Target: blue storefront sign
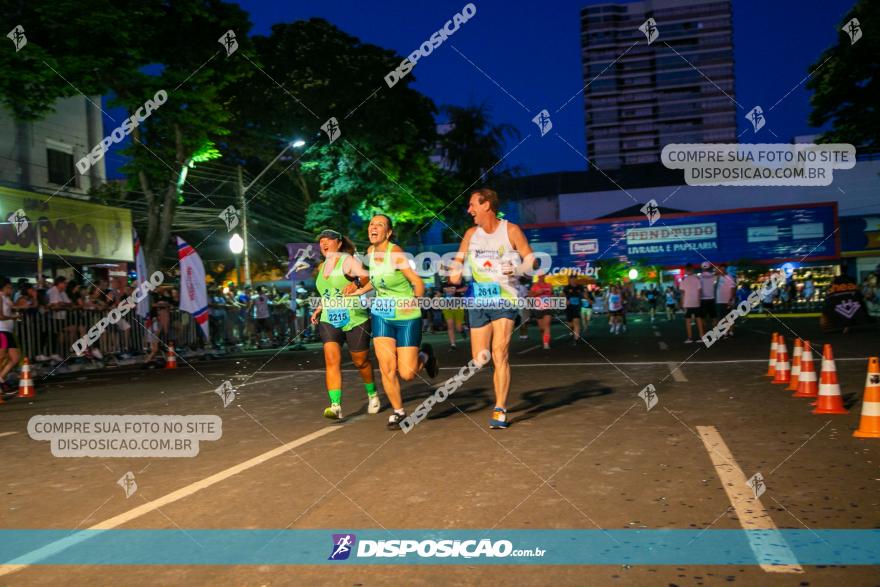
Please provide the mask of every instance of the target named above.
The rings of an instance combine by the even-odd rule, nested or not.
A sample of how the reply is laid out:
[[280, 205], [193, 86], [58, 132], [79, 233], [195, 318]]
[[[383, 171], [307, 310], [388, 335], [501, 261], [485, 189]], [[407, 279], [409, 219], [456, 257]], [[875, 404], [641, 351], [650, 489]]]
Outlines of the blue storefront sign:
[[619, 259], [625, 262], [676, 266], [708, 260], [714, 263], [747, 261], [762, 263], [807, 262], [834, 259], [840, 257], [840, 240], [836, 202], [782, 206], [661, 215], [652, 225], [646, 217], [619, 218], [576, 223], [558, 223], [551, 225], [533, 225], [524, 227], [526, 235], [536, 250], [545, 250], [551, 242], [557, 251], [552, 260], [558, 266], [581, 266], [605, 259]]

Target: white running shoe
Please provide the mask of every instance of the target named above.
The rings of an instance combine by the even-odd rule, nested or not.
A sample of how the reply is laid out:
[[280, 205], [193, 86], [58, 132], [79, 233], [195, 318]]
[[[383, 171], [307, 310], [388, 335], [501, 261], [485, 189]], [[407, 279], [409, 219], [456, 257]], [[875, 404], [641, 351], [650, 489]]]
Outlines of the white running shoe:
[[543, 345], [543, 349], [545, 350], [549, 350], [551, 348], [549, 344], [548, 343], [544, 343]]
[[338, 404], [331, 404], [331, 406], [325, 409], [323, 415], [325, 418], [332, 419], [341, 419], [342, 415], [341, 406]]
[[46, 355], [40, 354], [35, 357], [36, 361], [41, 362], [45, 362], [51, 360]]
[[63, 362], [64, 360], [65, 359], [58, 354], [56, 353], [49, 356], [50, 360], [57, 362]]
[[368, 414], [375, 414], [379, 413], [380, 409], [380, 401], [377, 394], [373, 394], [375, 395], [369, 396], [368, 409]]

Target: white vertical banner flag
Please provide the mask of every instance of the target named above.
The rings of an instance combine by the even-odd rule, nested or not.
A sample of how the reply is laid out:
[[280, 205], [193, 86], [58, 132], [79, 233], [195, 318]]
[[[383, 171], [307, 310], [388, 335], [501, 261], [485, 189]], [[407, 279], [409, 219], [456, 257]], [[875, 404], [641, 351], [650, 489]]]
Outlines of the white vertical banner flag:
[[176, 236], [180, 271], [180, 310], [190, 313], [202, 329], [208, 341], [209, 335], [207, 287], [204, 267], [202, 261], [194, 249], [180, 238]]
[[[136, 287], [149, 281], [149, 275], [148, 275], [144, 256], [139, 239], [135, 230], [133, 229], [135, 259], [136, 281]], [[149, 315], [150, 305], [150, 295], [145, 295], [141, 300], [137, 302], [136, 313], [140, 318], [145, 318]]]

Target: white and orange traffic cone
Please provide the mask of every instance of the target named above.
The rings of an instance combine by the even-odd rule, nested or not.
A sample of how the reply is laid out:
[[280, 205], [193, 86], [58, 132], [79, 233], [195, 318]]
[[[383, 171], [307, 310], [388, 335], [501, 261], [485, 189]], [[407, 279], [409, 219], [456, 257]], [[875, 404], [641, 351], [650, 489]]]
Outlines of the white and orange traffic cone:
[[767, 376], [771, 377], [775, 377], [775, 370], [777, 355], [777, 345], [778, 333], [774, 332], [772, 336], [768, 366]]
[[831, 345], [826, 343], [823, 348], [823, 354], [822, 367], [819, 386], [819, 394], [815, 409], [811, 412], [814, 414], [847, 414], [849, 411], [844, 408], [834, 360]]
[[863, 400], [861, 416], [859, 428], [853, 434], [854, 437], [863, 438], [880, 438], [880, 359], [877, 357], [870, 357], [869, 361]]
[[801, 363], [799, 377], [798, 391], [792, 397], [801, 397], [814, 398], [818, 396], [817, 376], [813, 360], [810, 342], [804, 341], [801, 359]]
[[35, 397], [35, 389], [33, 381], [31, 377], [29, 361], [25, 356], [21, 371], [21, 376], [19, 382], [19, 389], [17, 397], [20, 398], [31, 398]]
[[797, 391], [798, 387], [802, 352], [802, 341], [800, 338], [796, 338], [794, 344], [792, 366], [789, 385], [786, 389], [788, 391]]
[[772, 383], [777, 384], [786, 384], [790, 383], [790, 373], [791, 369], [788, 357], [786, 344], [784, 336], [779, 335], [777, 346], [777, 358], [775, 370], [775, 375]]
[[173, 343], [168, 343], [168, 351], [166, 356], [166, 360], [165, 369], [176, 369], [177, 367], [176, 355]]

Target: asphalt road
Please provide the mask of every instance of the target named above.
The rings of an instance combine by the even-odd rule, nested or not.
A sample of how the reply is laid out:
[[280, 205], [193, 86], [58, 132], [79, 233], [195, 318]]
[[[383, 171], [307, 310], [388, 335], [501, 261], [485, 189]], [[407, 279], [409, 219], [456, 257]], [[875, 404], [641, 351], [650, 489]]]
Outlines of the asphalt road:
[[[565, 325], [555, 323], [553, 349], [541, 350], [535, 327], [526, 341], [515, 336], [512, 346], [511, 428], [492, 432], [486, 424], [493, 405], [490, 369], [481, 370], [408, 434], [386, 430], [387, 403], [379, 415], [366, 415], [366, 397], [350, 363], [344, 375], [344, 421], [334, 425], [320, 416], [327, 403], [318, 349], [184, 364], [174, 371], [120, 370], [38, 381], [35, 401], [15, 400], [0, 407], [0, 448], [4, 457], [2, 529], [83, 529], [111, 520], [122, 529], [326, 529], [328, 533], [349, 529], [731, 529], [766, 527], [785, 529], [880, 529], [880, 440], [855, 439], [867, 357], [880, 354], [878, 330], [830, 335], [819, 332], [816, 319], [747, 319], [732, 338], [707, 347], [684, 344], [682, 321], [649, 323], [644, 317], [631, 317], [627, 333], [613, 337], [600, 317], [591, 325], [586, 342], [572, 347]], [[677, 585], [880, 585], [880, 567], [800, 566], [777, 572], [758, 566], [594, 565], [381, 565], [314, 565], [67, 566], [39, 565], [0, 568], [0, 585], [189, 584], [284, 585], [590, 584]], [[71, 414], [218, 415], [222, 420], [222, 438], [202, 442], [194, 458], [53, 458], [47, 442], [30, 439], [26, 427], [31, 416]], [[771, 331], [797, 336], [833, 345], [848, 415], [812, 416], [806, 401], [794, 399], [764, 375]], [[416, 381], [403, 386], [407, 409], [412, 411], [440, 383], [467, 363], [466, 343], [449, 352], [443, 335], [434, 335], [442, 370], [435, 382]], [[730, 496], [742, 488], [737, 474], [748, 478], [760, 471], [768, 489], [758, 500]], [[238, 394], [227, 408], [214, 390], [228, 379]], [[653, 384], [660, 402], [649, 411], [638, 394], [647, 384]], [[127, 498], [117, 481], [130, 470], [138, 490]]]

